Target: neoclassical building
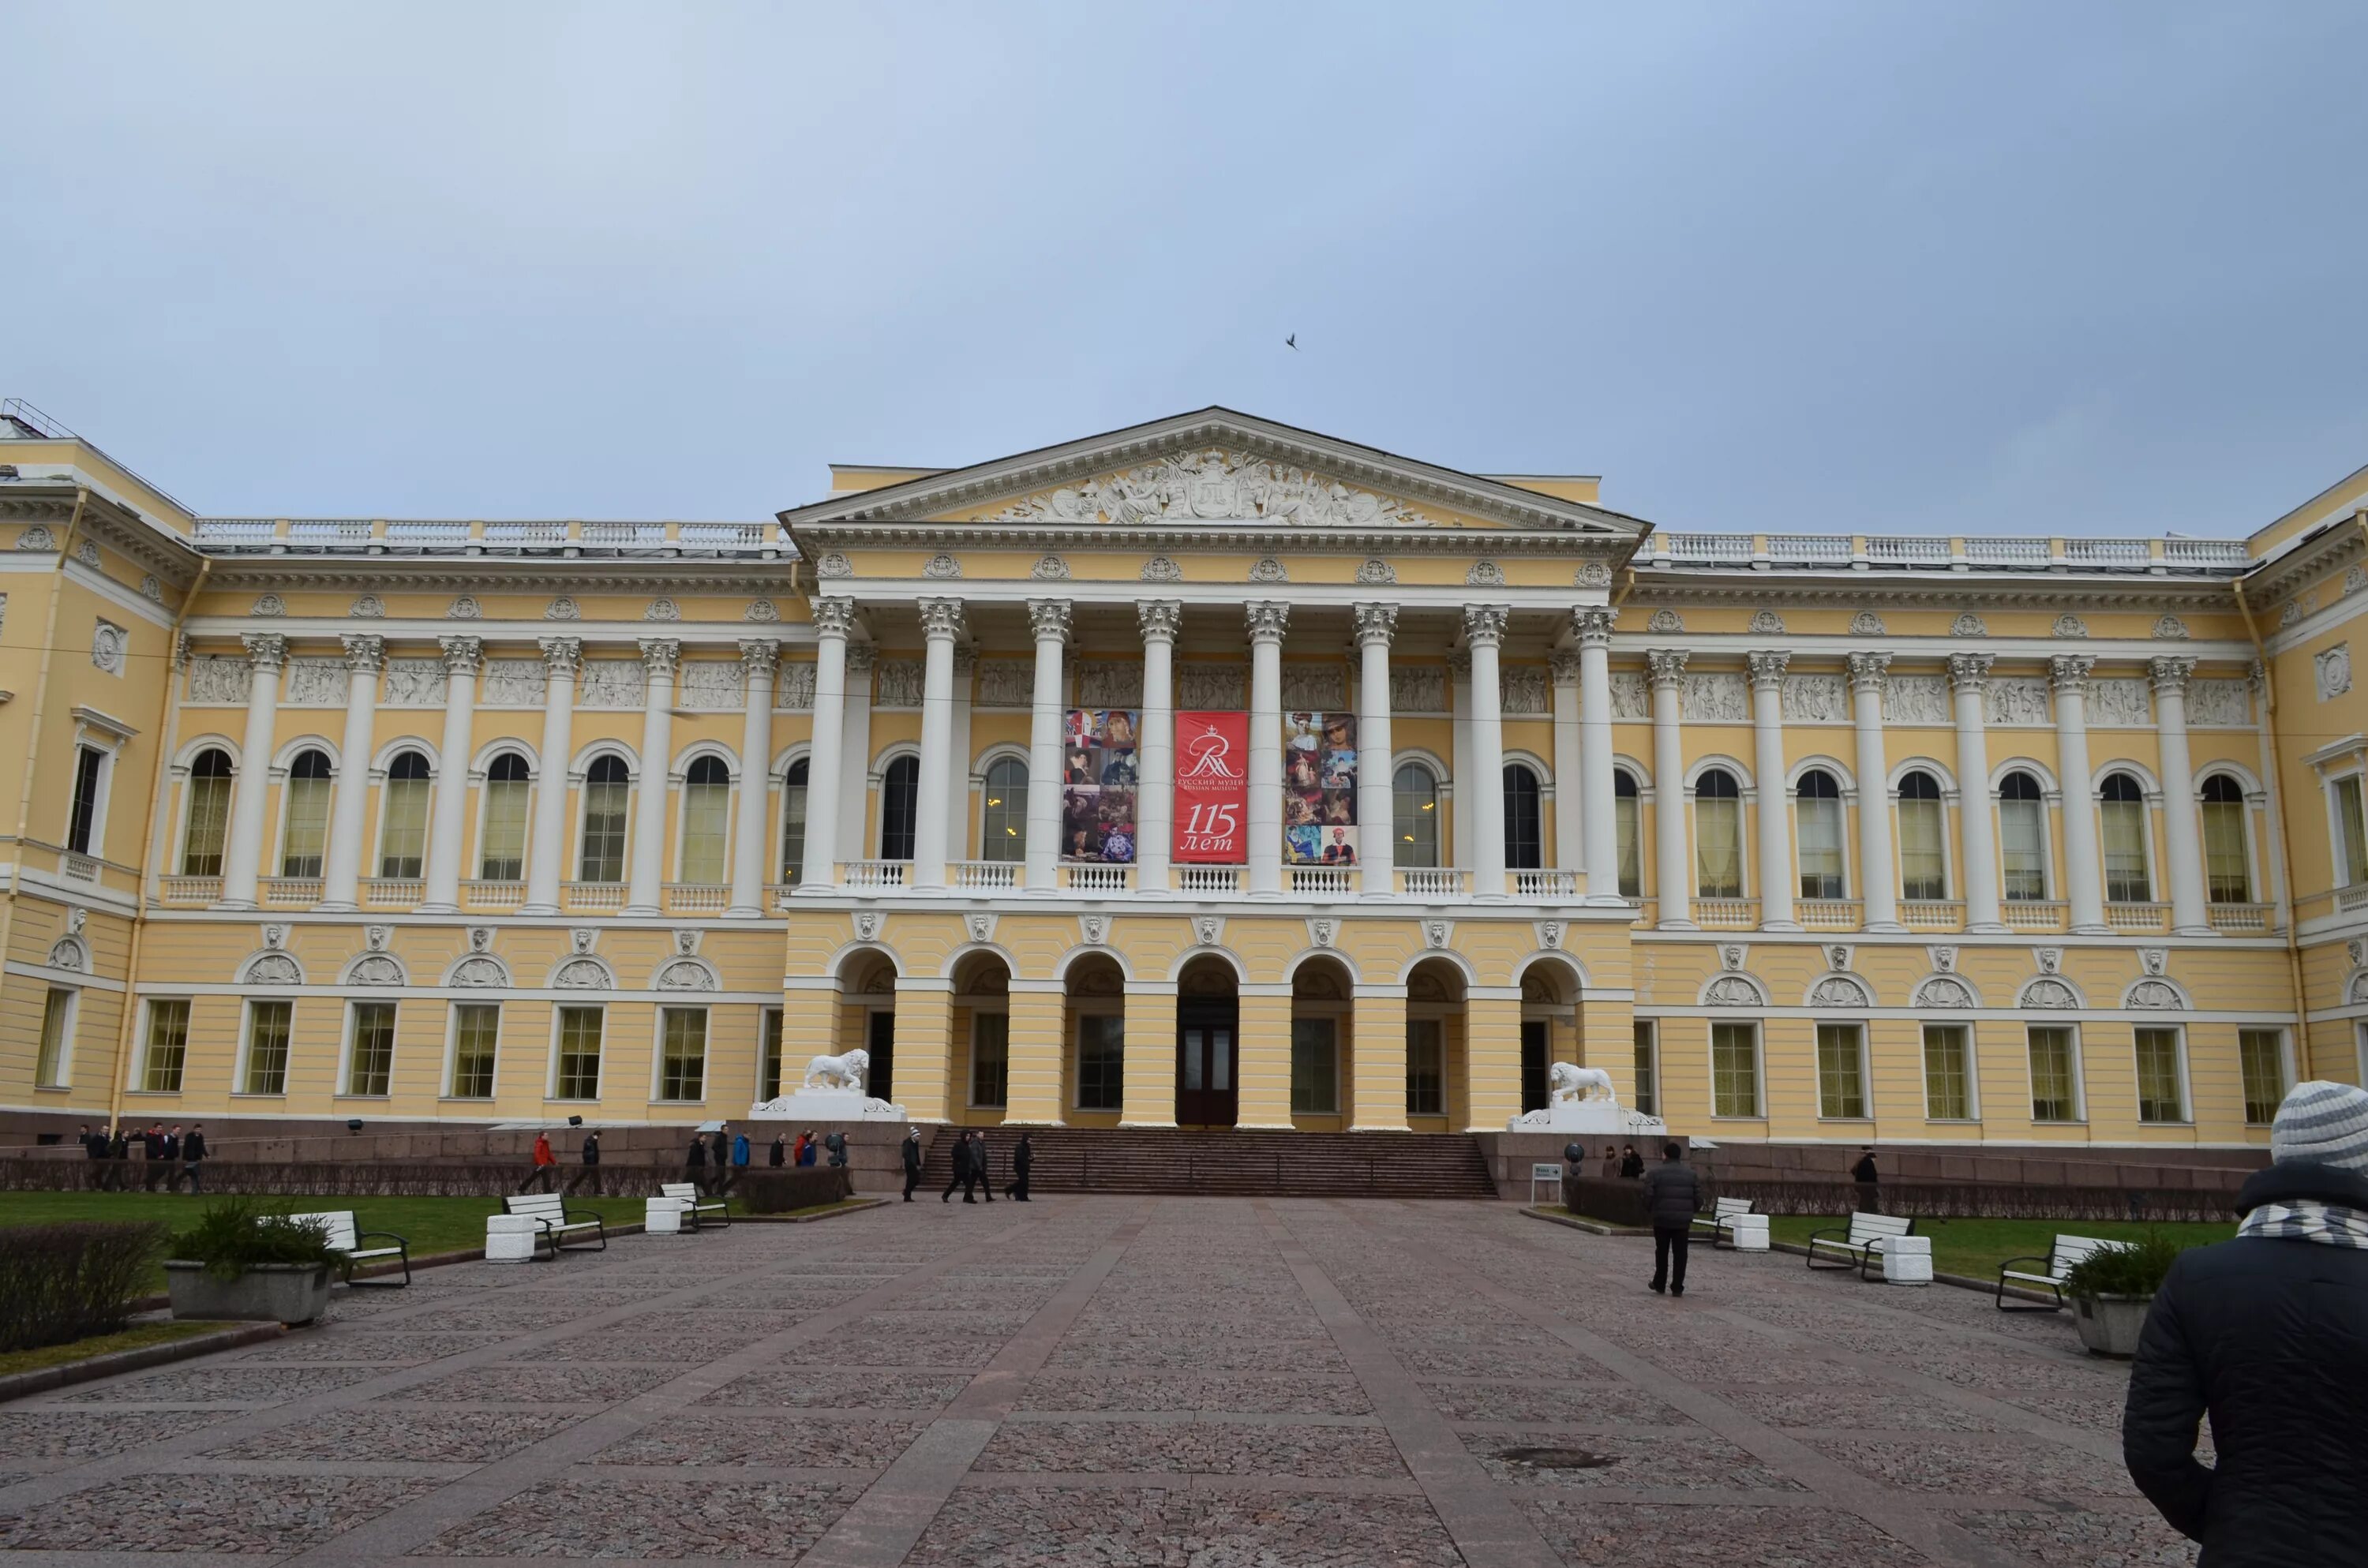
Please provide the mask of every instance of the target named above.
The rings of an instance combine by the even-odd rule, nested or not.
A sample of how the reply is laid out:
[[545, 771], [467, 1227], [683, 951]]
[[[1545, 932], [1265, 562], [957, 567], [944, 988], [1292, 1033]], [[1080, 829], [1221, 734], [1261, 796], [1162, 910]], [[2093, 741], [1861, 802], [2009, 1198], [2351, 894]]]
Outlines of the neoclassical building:
[[827, 496], [757, 523], [231, 518], [197, 515], [93, 446], [16, 404], [0, 420], [0, 754], [23, 762], [0, 949], [0, 1104], [17, 1144], [91, 1120], [203, 1120], [231, 1139], [336, 1125], [680, 1124], [746, 1116], [817, 1054], [868, 1050], [873, 1090], [929, 1122], [1456, 1132], [1503, 1130], [1560, 1059], [1608, 1069], [1625, 1101], [1716, 1142], [2160, 1153], [2265, 1145], [2271, 1108], [2300, 1074], [2358, 1080], [2368, 1002], [2368, 699], [2353, 691], [2348, 631], [2368, 597], [2368, 470], [2243, 540], [1667, 532], [1600, 505], [1594, 478], [1469, 474], [1215, 408], [951, 471], [836, 468]]

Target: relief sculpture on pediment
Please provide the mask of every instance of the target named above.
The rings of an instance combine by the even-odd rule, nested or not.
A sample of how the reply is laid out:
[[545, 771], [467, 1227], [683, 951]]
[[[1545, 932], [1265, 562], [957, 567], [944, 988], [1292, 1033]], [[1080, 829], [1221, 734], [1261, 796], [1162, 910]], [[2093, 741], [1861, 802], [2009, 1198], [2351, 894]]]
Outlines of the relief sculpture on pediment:
[[1251, 519], [1304, 526], [1429, 526], [1430, 519], [1396, 501], [1293, 467], [1240, 452], [1203, 449], [1171, 455], [1138, 468], [1017, 501], [981, 520], [1132, 524], [1158, 521]]

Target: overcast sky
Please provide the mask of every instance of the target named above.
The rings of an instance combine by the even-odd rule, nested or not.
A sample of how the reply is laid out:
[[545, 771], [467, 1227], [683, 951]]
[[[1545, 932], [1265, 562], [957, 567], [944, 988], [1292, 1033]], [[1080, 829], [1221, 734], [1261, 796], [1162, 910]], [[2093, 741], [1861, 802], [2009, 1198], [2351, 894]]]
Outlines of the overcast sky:
[[2237, 534], [2368, 462], [2367, 6], [2351, 4], [1508, 6], [775, 6], [51, 5], [0, 0], [10, 129], [0, 164], [1, 382], [205, 513], [746, 518], [819, 496], [829, 460], [954, 466], [1215, 403], [1466, 470], [1601, 473], [1605, 504], [1679, 529]]

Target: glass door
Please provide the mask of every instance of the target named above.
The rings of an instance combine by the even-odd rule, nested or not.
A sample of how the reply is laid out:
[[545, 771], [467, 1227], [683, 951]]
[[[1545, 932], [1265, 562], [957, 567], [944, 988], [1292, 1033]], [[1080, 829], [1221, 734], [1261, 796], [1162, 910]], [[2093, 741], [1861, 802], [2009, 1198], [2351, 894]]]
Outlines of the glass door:
[[1221, 1003], [1192, 1002], [1179, 1008], [1177, 1119], [1180, 1126], [1233, 1126], [1237, 1119], [1236, 1004], [1230, 999]]
[[870, 1096], [885, 1100], [893, 1098], [893, 1075], [894, 1051], [894, 1016], [892, 1010], [875, 1010], [869, 1013], [866, 1043], [870, 1057], [866, 1090]]
[[1521, 1105], [1524, 1111], [1546, 1108], [1549, 1098], [1548, 1074], [1549, 1064], [1548, 1025], [1543, 1019], [1529, 1019], [1520, 1023], [1521, 1063]]

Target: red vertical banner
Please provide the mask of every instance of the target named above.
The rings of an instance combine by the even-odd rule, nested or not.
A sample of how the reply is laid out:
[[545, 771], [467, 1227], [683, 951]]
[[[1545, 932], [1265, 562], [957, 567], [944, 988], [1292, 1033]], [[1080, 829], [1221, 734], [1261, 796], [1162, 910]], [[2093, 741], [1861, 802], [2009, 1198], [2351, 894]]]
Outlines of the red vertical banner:
[[1177, 863], [1246, 863], [1247, 715], [1237, 711], [1179, 711], [1175, 714], [1175, 763], [1172, 858]]

